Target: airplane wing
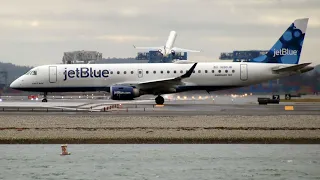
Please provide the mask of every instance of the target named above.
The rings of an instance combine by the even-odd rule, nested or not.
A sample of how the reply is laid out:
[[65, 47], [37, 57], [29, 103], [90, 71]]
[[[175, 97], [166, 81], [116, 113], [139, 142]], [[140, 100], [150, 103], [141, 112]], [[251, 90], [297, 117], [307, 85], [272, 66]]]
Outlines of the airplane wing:
[[182, 83], [181, 79], [189, 78], [191, 75], [197, 64], [198, 63], [194, 63], [192, 67], [184, 74], [178, 77], [172, 78], [162, 79], [151, 81], [141, 82], [136, 86], [142, 89], [147, 89], [145, 90], [158, 88], [161, 89], [166, 89], [171, 88], [177, 85], [181, 85]]
[[175, 47], [173, 47], [172, 50], [174, 50], [176, 52], [202, 52], [199, 50], [194, 50], [186, 49]]
[[164, 92], [170, 89], [170, 88], [174, 88], [175, 86], [183, 84], [182, 83], [181, 79], [189, 78], [191, 75], [197, 64], [198, 63], [194, 63], [192, 67], [184, 74], [178, 77], [162, 79], [159, 79], [150, 81], [140, 82], [129, 82], [118, 84], [116, 85], [122, 85], [135, 86], [140, 89], [146, 91], [155, 91], [153, 90], [160, 91], [164, 91]]
[[272, 69], [273, 71], [278, 73], [289, 72], [294, 72], [304, 69], [306, 69], [304, 68], [312, 63], [301, 63], [303, 64], [299, 64], [287, 67], [282, 67], [280, 66], [273, 69]]
[[137, 47], [134, 45], [132, 46], [136, 49], [142, 49], [152, 51], [157, 51], [163, 47], [158, 46], [160, 47]]

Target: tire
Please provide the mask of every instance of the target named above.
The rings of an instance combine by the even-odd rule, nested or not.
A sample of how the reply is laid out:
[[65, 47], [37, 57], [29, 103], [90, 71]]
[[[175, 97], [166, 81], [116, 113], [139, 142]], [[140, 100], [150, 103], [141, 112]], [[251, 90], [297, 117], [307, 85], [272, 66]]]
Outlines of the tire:
[[164, 98], [161, 96], [159, 96], [155, 98], [155, 101], [157, 105], [163, 105], [164, 103]]

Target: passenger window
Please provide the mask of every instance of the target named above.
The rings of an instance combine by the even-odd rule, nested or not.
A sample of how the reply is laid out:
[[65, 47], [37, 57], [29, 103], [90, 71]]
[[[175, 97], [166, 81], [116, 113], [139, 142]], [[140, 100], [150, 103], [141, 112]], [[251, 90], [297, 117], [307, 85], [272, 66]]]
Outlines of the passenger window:
[[156, 71], [153, 71], [154, 74], [156, 74]]
[[182, 69], [181, 71], [180, 69], [180, 73], [183, 73]]
[[205, 69], [205, 73], [208, 73], [207, 69], [206, 71]]
[[232, 73], [235, 73], [235, 70], [232, 70]]
[[174, 73], [176, 73], [176, 70], [174, 70]]
[[113, 74], [113, 71], [110, 71], [110, 74]]
[[124, 71], [124, 74], [126, 74], [126, 71]]
[[201, 73], [201, 70], [198, 70], [198, 73]]
[[193, 73], [195, 73], [195, 70], [193, 70]]
[[131, 74], [135, 73], [133, 72], [135, 71], [131, 71]]
[[167, 71], [168, 75], [170, 72], [171, 71]]
[[212, 73], [214, 73], [214, 70], [212, 70]]
[[120, 71], [117, 71], [117, 74], [120, 74]]
[[218, 70], [219, 73], [221, 73], [221, 70]]
[[161, 74], [163, 74], [163, 71], [161, 71]]
[[150, 73], [148, 72], [150, 71], [146, 71], [146, 74]]
[[228, 70], [225, 70], [225, 73], [228, 73]]

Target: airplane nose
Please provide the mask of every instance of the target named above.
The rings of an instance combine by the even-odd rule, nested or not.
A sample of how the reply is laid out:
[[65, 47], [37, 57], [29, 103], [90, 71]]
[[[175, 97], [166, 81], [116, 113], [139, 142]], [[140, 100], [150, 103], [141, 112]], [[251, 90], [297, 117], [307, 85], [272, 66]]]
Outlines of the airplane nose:
[[18, 88], [19, 84], [18, 83], [18, 79], [14, 81], [10, 84], [10, 88], [14, 89], [17, 88]]

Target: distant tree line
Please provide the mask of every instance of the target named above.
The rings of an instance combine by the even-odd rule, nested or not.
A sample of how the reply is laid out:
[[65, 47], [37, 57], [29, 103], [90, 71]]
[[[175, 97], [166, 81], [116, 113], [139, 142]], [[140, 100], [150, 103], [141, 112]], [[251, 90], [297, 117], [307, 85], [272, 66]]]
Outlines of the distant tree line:
[[[4, 71], [7, 72], [8, 76], [8, 80], [7, 84], [9, 84], [16, 79], [34, 67], [30, 66], [21, 66], [10, 63], [6, 63], [0, 62], [0, 71]], [[0, 80], [1, 81], [0, 84], [4, 84], [6, 82], [3, 82], [5, 78], [1, 77]]]

